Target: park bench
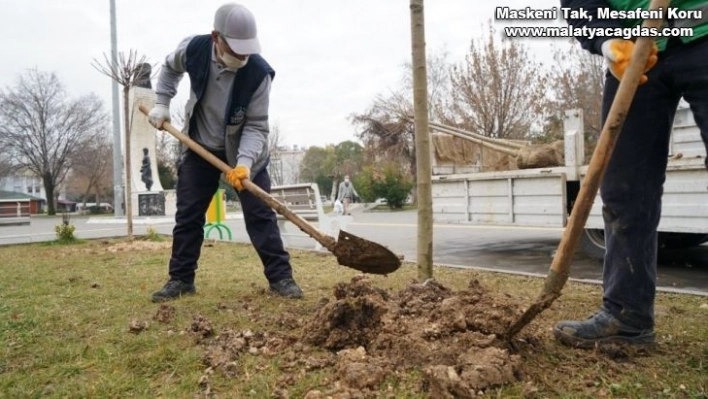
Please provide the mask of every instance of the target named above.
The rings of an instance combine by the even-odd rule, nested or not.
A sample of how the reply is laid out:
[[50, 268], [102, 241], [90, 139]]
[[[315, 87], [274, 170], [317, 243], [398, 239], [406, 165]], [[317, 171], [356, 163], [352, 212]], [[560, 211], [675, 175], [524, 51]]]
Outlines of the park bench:
[[[280, 202], [284, 204], [292, 211], [296, 214], [317, 227], [326, 234], [336, 238], [340, 229], [344, 229], [348, 223], [352, 220], [351, 216], [335, 215], [326, 215], [324, 209], [317, 183], [303, 183], [299, 184], [276, 186], [272, 187], [270, 194]], [[278, 223], [285, 246], [288, 246], [288, 237], [308, 237], [308, 235], [300, 230], [297, 226], [290, 222], [279, 213], [277, 216]], [[321, 250], [322, 246], [313, 239], [315, 250]]]

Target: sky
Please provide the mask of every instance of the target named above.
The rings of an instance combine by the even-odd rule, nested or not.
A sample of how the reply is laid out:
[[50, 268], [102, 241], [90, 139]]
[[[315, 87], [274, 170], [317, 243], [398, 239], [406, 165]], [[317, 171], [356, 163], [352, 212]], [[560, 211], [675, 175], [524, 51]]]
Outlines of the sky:
[[[256, 18], [263, 55], [276, 71], [270, 99], [270, 123], [278, 125], [283, 144], [304, 146], [334, 144], [347, 140], [356, 140], [355, 129], [349, 122], [350, 114], [365, 111], [378, 94], [385, 94], [398, 87], [406, 71], [403, 66], [411, 57], [409, 0], [242, 0]], [[0, 88], [13, 87], [19, 76], [32, 67], [45, 72], [55, 72], [71, 97], [95, 92], [105, 103], [106, 112], [111, 112], [111, 80], [94, 69], [91, 64], [111, 52], [110, 0], [0, 0], [0, 34], [1, 38]], [[118, 52], [135, 51], [157, 67], [182, 39], [190, 35], [211, 33], [213, 25], [213, 14], [224, 0], [116, 0]], [[558, 0], [483, 2], [472, 0], [426, 0], [425, 5], [426, 32], [426, 49], [428, 53], [445, 49], [451, 62], [462, 63], [472, 39], [482, 34], [484, 23], [491, 22], [496, 27], [502, 27], [502, 21], [494, 21], [494, 10], [496, 6], [547, 8], [560, 5]], [[526, 39], [532, 54], [542, 60], [550, 55], [549, 40]], [[173, 104], [180, 107], [188, 99], [189, 79], [185, 75]], [[567, 39], [554, 39], [565, 44]]]

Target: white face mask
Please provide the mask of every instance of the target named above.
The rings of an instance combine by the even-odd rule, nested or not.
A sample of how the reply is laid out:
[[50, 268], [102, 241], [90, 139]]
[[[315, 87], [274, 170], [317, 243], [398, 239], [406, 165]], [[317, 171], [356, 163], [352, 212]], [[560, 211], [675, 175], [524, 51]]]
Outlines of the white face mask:
[[242, 60], [235, 57], [230, 54], [226, 53], [222, 53], [220, 56], [223, 62], [227, 68], [234, 69], [239, 69], [243, 67], [247, 64], [248, 60], [248, 55]]
[[[226, 67], [232, 69], [239, 69], [243, 67], [247, 64], [249, 56], [247, 56], [242, 60], [230, 54], [225, 52], [219, 51], [219, 56]], [[221, 44], [226, 45], [220, 37]]]

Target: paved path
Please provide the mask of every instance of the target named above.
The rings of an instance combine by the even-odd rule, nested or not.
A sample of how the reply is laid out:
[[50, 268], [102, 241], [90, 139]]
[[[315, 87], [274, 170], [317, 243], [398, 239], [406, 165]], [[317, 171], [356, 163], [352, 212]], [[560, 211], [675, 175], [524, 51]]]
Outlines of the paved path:
[[[561, 229], [515, 228], [442, 224], [435, 224], [434, 229], [434, 263], [458, 267], [470, 267], [505, 272], [541, 276], [546, 275], [562, 233]], [[404, 255], [406, 260], [415, 261], [417, 254], [417, 212], [355, 212], [352, 221], [348, 228], [349, 232], [386, 246], [396, 253]], [[658, 274], [658, 284], [664, 290], [708, 295], [708, 246], [703, 245], [694, 249], [661, 253]], [[29, 226], [0, 226], [0, 244], [12, 244], [55, 240], [54, 226], [61, 223], [61, 218], [35, 217]], [[73, 217], [71, 221], [77, 228], [75, 235], [84, 239], [122, 236], [126, 234], [125, 220], [108, 217]], [[570, 278], [598, 283], [601, 278], [602, 265], [598, 262], [578, 253], [575, 258]], [[150, 227], [162, 234], [171, 234], [173, 223], [172, 217], [159, 218], [136, 218], [134, 222], [134, 234], [143, 236]], [[235, 242], [248, 242], [241, 214], [230, 214], [226, 224], [230, 227]], [[288, 247], [314, 249], [316, 243], [312, 238], [284, 236]], [[209, 238], [219, 238], [215, 232]]]

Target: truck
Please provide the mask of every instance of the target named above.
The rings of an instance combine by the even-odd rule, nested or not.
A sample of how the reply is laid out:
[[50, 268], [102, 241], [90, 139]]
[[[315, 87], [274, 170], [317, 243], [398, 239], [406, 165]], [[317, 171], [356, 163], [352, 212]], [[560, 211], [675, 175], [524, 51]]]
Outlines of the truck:
[[[434, 174], [432, 178], [433, 218], [436, 223], [555, 228], [565, 228], [588, 167], [584, 163], [585, 157], [583, 120], [582, 109], [565, 111], [563, 121], [563, 142], [564, 162], [563, 166], [528, 169], [470, 173]], [[708, 172], [706, 168], [706, 149], [690, 109], [686, 106], [680, 106], [675, 117], [671, 135], [669, 157], [662, 201], [662, 214], [659, 226], [659, 248], [676, 249], [696, 246], [708, 241]], [[599, 192], [595, 199], [580, 242], [581, 250], [592, 258], [603, 259], [605, 251], [602, 203]]]

